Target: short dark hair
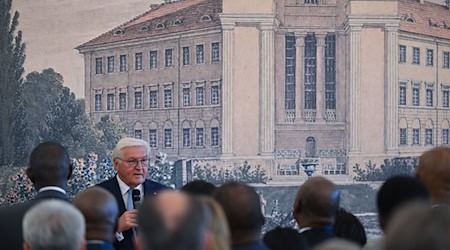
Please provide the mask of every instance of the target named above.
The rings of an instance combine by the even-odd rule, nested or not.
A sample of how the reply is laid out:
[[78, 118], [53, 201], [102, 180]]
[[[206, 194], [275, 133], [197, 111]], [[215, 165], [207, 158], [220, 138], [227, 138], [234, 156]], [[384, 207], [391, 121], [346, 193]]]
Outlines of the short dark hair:
[[215, 185], [209, 182], [202, 180], [194, 180], [184, 185], [180, 190], [180, 191], [188, 193], [188, 194], [197, 195], [212, 196], [215, 191], [217, 188]]
[[29, 168], [31, 169], [34, 181], [41, 183], [48, 184], [54, 184], [54, 183], [67, 180], [70, 173], [72, 167], [70, 160], [69, 155], [65, 147], [58, 143], [54, 142], [43, 142], [33, 149], [30, 156]]
[[365, 245], [367, 241], [366, 234], [365, 230], [362, 224], [356, 216], [342, 208], [340, 208], [337, 213], [335, 218], [335, 222], [333, 228], [334, 233], [337, 237], [346, 239], [356, 243], [361, 246], [361, 247]]
[[427, 189], [424, 184], [415, 178], [408, 176], [395, 176], [388, 179], [381, 187], [377, 195], [377, 203], [378, 211], [379, 215], [383, 218], [385, 222], [388, 222], [394, 211], [406, 203], [411, 202], [417, 200], [425, 200], [425, 201], [429, 199], [429, 193]]
[[242, 233], [259, 233], [265, 221], [264, 217], [261, 210], [260, 198], [255, 189], [243, 183], [231, 181], [224, 184], [217, 189], [213, 196], [223, 209], [229, 225], [231, 234]]

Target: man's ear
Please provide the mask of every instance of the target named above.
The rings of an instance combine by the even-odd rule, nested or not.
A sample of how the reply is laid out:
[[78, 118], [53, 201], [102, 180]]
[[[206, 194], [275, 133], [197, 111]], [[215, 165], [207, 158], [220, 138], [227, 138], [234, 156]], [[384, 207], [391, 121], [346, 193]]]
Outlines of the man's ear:
[[31, 169], [29, 166], [26, 170], [26, 174], [33, 184], [34, 182], [35, 184], [35, 179]]
[[113, 165], [115, 170], [117, 171], [119, 166], [119, 161], [116, 157], [114, 160], [113, 158]]
[[72, 162], [71, 164], [70, 162], [69, 167], [69, 169], [67, 179], [68, 181], [72, 176], [74, 167]]

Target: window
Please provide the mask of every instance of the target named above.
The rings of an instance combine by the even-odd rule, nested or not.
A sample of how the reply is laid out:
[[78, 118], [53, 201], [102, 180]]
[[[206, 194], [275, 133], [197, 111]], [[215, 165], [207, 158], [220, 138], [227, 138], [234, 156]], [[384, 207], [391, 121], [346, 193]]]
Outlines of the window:
[[448, 145], [449, 143], [449, 129], [442, 129], [442, 144], [444, 145]]
[[444, 89], [443, 92], [443, 107], [447, 107], [448, 109], [449, 105], [449, 91], [448, 89]]
[[95, 59], [96, 65], [96, 74], [102, 74], [103, 72], [103, 63], [102, 58], [97, 58]]
[[305, 38], [305, 63], [304, 78], [305, 109], [316, 109], [316, 39], [314, 34], [308, 34]]
[[107, 110], [114, 110], [114, 94], [108, 94], [107, 97]]
[[399, 45], [399, 62], [401, 63], [405, 63], [406, 61], [406, 46], [404, 45]]
[[101, 111], [102, 109], [102, 98], [101, 94], [96, 94], [95, 97], [95, 111]]
[[406, 105], [406, 86], [400, 86], [399, 97], [399, 104], [402, 105]]
[[212, 43], [211, 46], [211, 61], [212, 63], [216, 63], [219, 62], [220, 58], [219, 51], [219, 44], [217, 41], [216, 43]]
[[189, 47], [183, 47], [183, 65], [189, 65], [190, 63], [190, 54]]
[[433, 143], [433, 130], [429, 128], [427, 128], [426, 130], [425, 128], [426, 137], [425, 144], [428, 145], [432, 145]]
[[203, 64], [204, 62], [204, 45], [197, 45], [196, 48], [196, 63], [199, 64]]
[[114, 56], [109, 56], [107, 59], [108, 64], [107, 67], [107, 72], [110, 73], [114, 72]]
[[157, 67], [157, 51], [150, 51], [150, 69], [156, 69]]
[[448, 68], [446, 69], [450, 68], [450, 52], [443, 52], [443, 68]]
[[135, 109], [142, 109], [142, 93], [141, 91], [137, 91], [136, 93], [135, 91]]
[[426, 91], [426, 106], [428, 107], [432, 107], [433, 105], [433, 89], [429, 88], [427, 88]]
[[295, 80], [296, 76], [295, 74], [296, 62], [296, 55], [295, 36], [289, 35], [285, 37], [285, 110], [295, 110], [295, 92], [296, 84]]
[[190, 106], [190, 88], [183, 88], [183, 106], [186, 107]]
[[211, 130], [211, 146], [219, 146], [219, 131], [218, 127], [212, 127]]
[[135, 56], [135, 70], [142, 70], [142, 53], [136, 53]]
[[134, 137], [137, 139], [142, 139], [142, 130], [135, 130], [134, 133]]
[[420, 48], [414, 47], [413, 48], [413, 59], [412, 64], [416, 64], [419, 65], [420, 63]]
[[218, 105], [220, 101], [220, 97], [219, 86], [211, 86], [211, 104], [214, 105]]
[[188, 148], [191, 147], [190, 130], [190, 128], [183, 128], [183, 146], [184, 148]]
[[119, 96], [119, 109], [121, 110], [125, 110], [126, 108], [126, 93], [120, 93]]
[[204, 146], [204, 129], [202, 128], [196, 128], [196, 146], [200, 147]]
[[172, 146], [172, 129], [164, 129], [164, 146], [167, 148], [171, 148]]
[[158, 99], [157, 92], [156, 90], [152, 90], [152, 92], [151, 90], [149, 94], [150, 96], [150, 108], [157, 108], [158, 106]]
[[165, 67], [171, 67], [173, 66], [172, 53], [173, 50], [171, 49], [166, 49], [165, 52]]
[[150, 129], [149, 132], [149, 144], [151, 148], [157, 148], [157, 130], [155, 129]]
[[171, 89], [168, 89], [164, 90], [164, 106], [165, 108], [169, 108], [172, 107], [172, 91]]
[[419, 145], [420, 143], [420, 129], [418, 128], [414, 128], [413, 131], [413, 140], [412, 144], [415, 145]]
[[419, 100], [420, 98], [420, 94], [419, 96], [420, 92], [418, 91], [420, 91], [419, 87], [413, 87], [412, 100], [412, 101], [413, 106], [419, 106], [420, 104]]
[[127, 62], [126, 58], [127, 59], [126, 55], [120, 55], [120, 72], [124, 72], [127, 71]]
[[304, 3], [307, 4], [318, 4], [318, 0], [304, 0]]
[[335, 80], [336, 76], [335, 71], [336, 73], [335, 48], [335, 35], [327, 35], [325, 39], [325, 108], [333, 110], [336, 108], [336, 82]]
[[196, 105], [199, 106], [204, 105], [204, 87], [197, 87], [196, 90]]
[[433, 49], [427, 49], [427, 58], [426, 65], [429, 66], [433, 66], [434, 62], [434, 53]]
[[407, 129], [405, 128], [400, 128], [400, 145], [407, 145]]

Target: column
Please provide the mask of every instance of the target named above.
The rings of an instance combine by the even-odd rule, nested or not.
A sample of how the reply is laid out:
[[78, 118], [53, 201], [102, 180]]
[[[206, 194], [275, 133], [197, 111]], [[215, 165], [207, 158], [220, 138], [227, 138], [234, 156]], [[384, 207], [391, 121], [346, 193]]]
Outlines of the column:
[[275, 76], [274, 59], [275, 55], [274, 42], [274, 24], [267, 24], [260, 27], [261, 33], [261, 40], [260, 57], [261, 67], [260, 71], [261, 77], [260, 84], [261, 94], [260, 117], [261, 121], [260, 140], [260, 154], [269, 156], [273, 155], [274, 149], [274, 139], [275, 117], [275, 97], [274, 93], [275, 83]]
[[396, 25], [386, 25], [385, 30], [385, 87], [386, 91], [385, 110], [385, 148], [386, 152], [392, 152], [398, 148], [399, 143], [398, 113], [399, 94], [398, 93], [399, 89], [398, 82], [398, 24]]
[[350, 85], [349, 98], [349, 122], [350, 144], [349, 153], [357, 154], [360, 153], [360, 139], [359, 135], [360, 131], [360, 77], [361, 41], [361, 35], [362, 25], [351, 25], [348, 30], [350, 39], [349, 52], [350, 67], [349, 78]]
[[324, 117], [325, 107], [324, 103], [325, 101], [325, 44], [325, 40], [326, 34], [316, 34], [316, 50], [317, 48], [316, 55], [316, 95], [316, 121], [323, 121]]
[[222, 23], [223, 35], [223, 81], [222, 87], [223, 91], [222, 114], [222, 156], [229, 157], [233, 155], [233, 88], [233, 55], [234, 47], [233, 49], [234, 37], [234, 24], [230, 24]]
[[295, 79], [296, 85], [296, 121], [302, 121], [302, 111], [304, 106], [303, 104], [304, 98], [303, 87], [304, 75], [303, 71], [304, 65], [304, 53], [305, 39], [306, 33], [300, 32], [299, 33], [295, 33], [296, 41], [296, 81]]

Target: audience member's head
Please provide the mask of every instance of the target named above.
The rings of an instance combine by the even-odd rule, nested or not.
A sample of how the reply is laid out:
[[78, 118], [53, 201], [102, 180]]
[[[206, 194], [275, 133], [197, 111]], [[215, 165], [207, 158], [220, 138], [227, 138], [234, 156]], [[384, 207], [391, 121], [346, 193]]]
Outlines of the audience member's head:
[[220, 205], [213, 199], [209, 197], [200, 197], [199, 200], [205, 204], [209, 209], [211, 213], [211, 217], [208, 226], [208, 232], [210, 239], [209, 245], [209, 249], [214, 250], [226, 250], [230, 249], [231, 243], [231, 238], [230, 233], [225, 215]]
[[335, 238], [322, 243], [315, 248], [313, 249], [316, 250], [361, 250], [361, 247], [355, 243], [344, 239]]
[[76, 250], [85, 249], [84, 243], [85, 225], [83, 215], [74, 206], [67, 202], [56, 200], [46, 200], [48, 201], [43, 201], [31, 208], [24, 216], [23, 223], [24, 250]]
[[450, 204], [450, 185], [447, 184], [450, 183], [450, 148], [446, 147], [438, 147], [428, 151], [421, 155], [416, 173], [416, 176], [423, 182], [430, 192], [431, 200], [432, 204]]
[[296, 250], [300, 249], [304, 250], [308, 249], [308, 245], [301, 235], [295, 229], [289, 228], [284, 228], [278, 227], [268, 232], [264, 235], [263, 240], [267, 247], [271, 250]]
[[418, 180], [412, 177], [406, 176], [395, 176], [390, 178], [383, 184], [378, 192], [377, 197], [377, 204], [379, 217], [380, 227], [385, 231], [386, 226], [389, 222], [392, 215], [395, 211], [397, 209], [406, 203], [418, 200], [428, 201], [429, 195], [427, 188]]
[[446, 250], [450, 249], [450, 210], [445, 206], [432, 208], [427, 204], [423, 203], [421, 204], [408, 204], [400, 209], [394, 214], [386, 232], [385, 250], [421, 250], [425, 249], [430, 250]]
[[305, 182], [300, 188], [297, 194], [294, 205], [294, 212], [293, 210], [294, 217], [298, 224], [301, 228], [305, 227], [333, 225], [336, 213], [339, 207], [340, 192], [338, 191], [333, 183], [324, 177], [312, 177]]
[[214, 197], [222, 207], [225, 213], [231, 233], [232, 245], [243, 244], [258, 241], [260, 238], [261, 229], [265, 221], [264, 217], [261, 212], [260, 199], [254, 188], [242, 183], [236, 182], [227, 182], [218, 188], [214, 194]]
[[30, 156], [29, 166], [27, 169], [27, 174], [29, 178], [33, 183], [36, 189], [38, 190], [43, 187], [48, 186], [57, 186], [63, 188], [67, 186], [67, 181], [71, 176], [73, 168], [72, 167], [69, 156], [65, 148], [60, 144], [53, 142], [45, 142], [40, 144], [35, 148], [33, 150]]
[[215, 191], [217, 187], [211, 183], [207, 182], [203, 180], [194, 180], [184, 185], [180, 190], [180, 191], [185, 192], [189, 194], [198, 195], [212, 196]]
[[365, 245], [367, 241], [366, 234], [364, 227], [357, 217], [351, 213], [341, 208], [340, 208], [335, 218], [335, 222], [333, 228], [334, 233], [337, 237], [345, 239], [355, 243], [361, 246], [361, 247]]
[[114, 237], [119, 210], [115, 197], [111, 193], [104, 189], [99, 187], [92, 187], [81, 192], [74, 198], [73, 203], [82, 213], [84, 215], [86, 227], [86, 234], [85, 236], [86, 240], [100, 240], [112, 243], [114, 241]]
[[139, 208], [138, 216], [139, 232], [139, 237], [137, 241], [137, 249], [148, 250], [179, 250], [183, 249], [190, 250], [201, 250], [205, 249], [207, 229], [211, 216], [210, 211], [206, 205], [198, 200], [183, 193], [169, 190], [161, 192], [156, 196], [146, 198], [143, 203]]

